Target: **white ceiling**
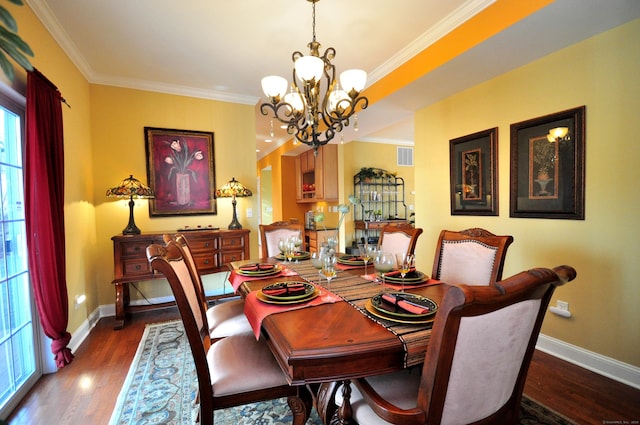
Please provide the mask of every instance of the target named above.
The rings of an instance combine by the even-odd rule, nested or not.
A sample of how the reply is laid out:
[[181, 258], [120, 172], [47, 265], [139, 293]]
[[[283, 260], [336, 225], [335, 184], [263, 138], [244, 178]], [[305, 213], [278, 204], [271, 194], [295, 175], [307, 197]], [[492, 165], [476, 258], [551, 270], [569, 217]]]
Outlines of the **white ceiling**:
[[[250, 0], [228, 1], [198, 0], [26, 0], [29, 5], [89, 82], [256, 105], [256, 145], [259, 159], [287, 138], [281, 130], [272, 143], [265, 143], [269, 130], [269, 119], [259, 115], [258, 106], [263, 102], [260, 81], [263, 76], [276, 74], [291, 79], [293, 51], [309, 52], [306, 45], [311, 39], [311, 2], [303, 0]], [[359, 113], [359, 131], [355, 133], [352, 126], [344, 130], [343, 140], [381, 141], [402, 144], [413, 143], [413, 111], [562, 48], [640, 16], [640, 0], [557, 0], [545, 8]], [[327, 46], [336, 48], [335, 64], [338, 72], [351, 68], [361, 68], [369, 73], [368, 86], [386, 75], [417, 53], [494, 2], [494, 0], [323, 0], [316, 4], [316, 38], [322, 45], [321, 53]]]

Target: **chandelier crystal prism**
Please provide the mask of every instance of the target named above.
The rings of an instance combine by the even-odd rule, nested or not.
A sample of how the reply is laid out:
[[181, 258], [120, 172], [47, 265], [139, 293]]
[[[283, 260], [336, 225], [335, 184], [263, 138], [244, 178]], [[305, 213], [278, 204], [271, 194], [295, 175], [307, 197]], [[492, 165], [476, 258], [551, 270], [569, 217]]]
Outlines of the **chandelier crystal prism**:
[[[327, 48], [321, 57], [319, 52], [321, 45], [316, 41], [315, 20], [315, 4], [320, 0], [306, 0], [312, 3], [312, 15], [313, 39], [308, 45], [310, 52], [307, 56], [296, 50], [292, 55], [294, 65], [291, 85], [285, 78], [278, 76], [267, 76], [262, 79], [262, 88], [269, 102], [261, 105], [261, 113], [266, 116], [271, 112], [274, 118], [286, 125], [288, 134], [294, 135], [296, 140], [312, 147], [316, 155], [319, 147], [328, 143], [337, 134], [350, 124], [350, 120], [353, 115], [357, 130], [357, 108], [366, 109], [368, 105], [368, 98], [359, 95], [366, 85], [367, 72], [359, 69], [350, 69], [341, 73], [338, 82], [335, 77], [336, 72], [335, 67], [331, 62], [336, 53], [333, 47]], [[323, 90], [323, 78], [326, 82], [326, 88]]]

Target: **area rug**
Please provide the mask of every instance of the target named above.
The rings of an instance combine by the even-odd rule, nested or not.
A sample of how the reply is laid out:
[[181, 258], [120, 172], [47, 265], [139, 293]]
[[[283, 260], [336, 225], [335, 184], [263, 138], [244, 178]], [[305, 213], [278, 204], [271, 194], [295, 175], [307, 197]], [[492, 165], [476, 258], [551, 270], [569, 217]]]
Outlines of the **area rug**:
[[[194, 424], [193, 418], [198, 408], [193, 403], [197, 389], [196, 375], [189, 347], [180, 320], [147, 325], [117, 402], [109, 424], [114, 425], [131, 425], [154, 424], [181, 425]], [[285, 398], [215, 411], [215, 424], [220, 425], [289, 425], [293, 421]], [[522, 402], [522, 418], [519, 425], [574, 425], [576, 424], [525, 396]], [[310, 425], [323, 425], [314, 410], [306, 424]]]

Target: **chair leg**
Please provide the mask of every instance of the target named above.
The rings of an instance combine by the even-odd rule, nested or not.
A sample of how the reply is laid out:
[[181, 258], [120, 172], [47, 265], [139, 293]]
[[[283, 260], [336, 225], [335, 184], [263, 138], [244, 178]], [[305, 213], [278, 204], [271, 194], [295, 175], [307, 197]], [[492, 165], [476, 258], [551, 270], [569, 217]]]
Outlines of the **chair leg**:
[[287, 402], [291, 410], [293, 417], [292, 425], [304, 425], [308, 419], [310, 415], [312, 407], [312, 397], [306, 387], [302, 386], [298, 386], [298, 394], [287, 397]]
[[337, 382], [329, 382], [321, 384], [317, 392], [316, 409], [321, 419], [323, 424], [329, 424], [336, 411], [337, 406], [335, 404], [335, 395], [339, 386]]

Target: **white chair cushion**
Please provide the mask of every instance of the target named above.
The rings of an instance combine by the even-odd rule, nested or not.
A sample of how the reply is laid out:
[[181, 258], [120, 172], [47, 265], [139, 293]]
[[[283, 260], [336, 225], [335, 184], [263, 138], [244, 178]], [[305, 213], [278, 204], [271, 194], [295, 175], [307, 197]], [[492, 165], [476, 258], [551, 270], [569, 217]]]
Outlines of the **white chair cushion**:
[[397, 253], [407, 253], [409, 248], [411, 237], [401, 232], [393, 232], [389, 233], [385, 233], [383, 238], [381, 247], [382, 251], [390, 253], [395, 255]]
[[[409, 368], [398, 372], [366, 378], [370, 385], [387, 401], [401, 408], [406, 409], [415, 408], [417, 405], [417, 396], [421, 375], [421, 368]], [[352, 406], [353, 417], [360, 425], [367, 425], [390, 424], [390, 423], [382, 419], [365, 403], [359, 390], [353, 385], [351, 385], [352, 393], [351, 392], [350, 402]], [[342, 406], [342, 387], [340, 386], [336, 395], [335, 400], [338, 406]]]
[[470, 240], [468, 241], [443, 241], [441, 252], [438, 275], [440, 280], [450, 284], [487, 285], [491, 284], [491, 273], [497, 252], [497, 248], [485, 244], [478, 241]]
[[238, 334], [251, 332], [252, 329], [243, 311], [244, 305], [244, 301], [239, 299], [226, 301], [208, 308], [206, 315], [209, 326], [209, 334], [212, 339], [216, 339]]
[[267, 345], [262, 341], [257, 341], [252, 333], [225, 337], [213, 343], [207, 354], [207, 359], [212, 383], [213, 393], [216, 397], [287, 385], [287, 381], [284, 374], [280, 368]]

